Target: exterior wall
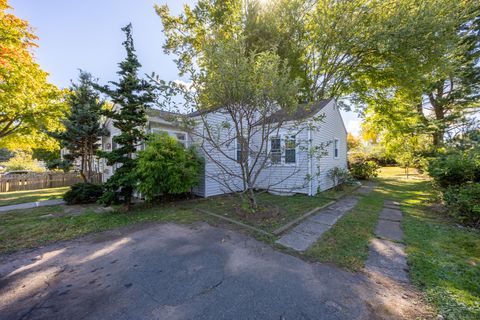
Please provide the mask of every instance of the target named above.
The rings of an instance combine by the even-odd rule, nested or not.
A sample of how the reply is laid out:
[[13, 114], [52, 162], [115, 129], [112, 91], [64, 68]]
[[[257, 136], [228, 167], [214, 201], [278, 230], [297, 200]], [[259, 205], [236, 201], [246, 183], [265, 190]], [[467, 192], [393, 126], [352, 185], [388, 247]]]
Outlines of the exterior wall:
[[[102, 137], [102, 147], [101, 147], [103, 151], [111, 151], [114, 146], [112, 139], [112, 137], [120, 134], [120, 130], [119, 129], [114, 127], [112, 122], [110, 119], [106, 121], [105, 126], [109, 132], [111, 134], [108, 136]], [[100, 169], [102, 173], [102, 178], [103, 182], [105, 182], [112, 176], [115, 169], [115, 167], [113, 166], [108, 166], [105, 159], [101, 159], [100, 161], [101, 161]]]
[[[259, 177], [256, 184], [258, 189], [263, 189], [281, 193], [300, 193], [309, 194], [309, 184], [307, 179], [309, 172], [308, 168], [309, 164], [308, 145], [308, 130], [304, 124], [286, 123], [279, 131], [279, 136], [281, 140], [282, 151], [281, 158], [281, 163], [277, 164], [269, 164], [261, 170]], [[295, 163], [285, 163], [285, 156], [284, 143], [287, 136], [295, 136], [295, 141], [297, 145], [296, 150], [296, 159]], [[270, 144], [268, 150], [270, 153]]]
[[[197, 194], [206, 197], [214, 196], [242, 190], [242, 181], [237, 177], [225, 173], [225, 171], [233, 172], [239, 175], [241, 171], [238, 163], [234, 161], [236, 154], [236, 145], [233, 130], [228, 128], [224, 124], [229, 121], [226, 116], [218, 112], [204, 115], [204, 120], [197, 118], [195, 120], [197, 124], [191, 135], [193, 144], [204, 158], [204, 175], [203, 180], [198, 189]], [[211, 135], [218, 143], [223, 145], [222, 152], [200, 137], [208, 134], [203, 123], [204, 121], [209, 123], [209, 127], [211, 130]]]
[[[336, 104], [333, 101], [326, 106], [321, 111], [325, 116], [322, 123], [319, 126], [319, 130], [312, 130], [312, 144], [317, 147], [323, 143], [328, 144], [325, 149], [326, 153], [319, 160], [315, 158], [313, 160], [314, 177], [316, 175], [312, 184], [312, 189], [314, 193], [323, 191], [334, 187], [333, 183], [327, 176], [329, 170], [338, 167], [343, 169], [347, 169], [347, 133], [340, 113]], [[335, 157], [334, 152], [335, 147], [333, 141], [338, 138], [338, 157]]]
[[[308, 129], [307, 125], [312, 124], [313, 118], [300, 123], [288, 123], [280, 130], [279, 135], [281, 140], [290, 135], [295, 135], [297, 146], [295, 164], [287, 164], [283, 161], [285, 154], [282, 148], [282, 163], [269, 165], [263, 169], [256, 182], [256, 188], [286, 193], [302, 193], [310, 195], [333, 187], [333, 183], [328, 179], [327, 174], [333, 167], [347, 168], [347, 134], [339, 111], [333, 100], [321, 110], [318, 115], [325, 114], [324, 121], [313, 126], [318, 129]], [[224, 168], [238, 175], [242, 174], [239, 164], [235, 161], [236, 155], [236, 140], [233, 128], [225, 125], [228, 121], [228, 117], [220, 112], [205, 114], [205, 118], [213, 132], [212, 133], [223, 146], [223, 151], [228, 157], [200, 137], [205, 134], [205, 128], [200, 118], [193, 119], [198, 123], [192, 133], [187, 135], [187, 145], [193, 145], [204, 158], [204, 170], [199, 185], [193, 189], [194, 194], [204, 197], [208, 197], [243, 190], [242, 179], [225, 173]], [[186, 133], [173, 124], [156, 117], [149, 119], [148, 132], [165, 131], [172, 135], [179, 132]], [[111, 136], [102, 138], [102, 150], [110, 150], [113, 146], [112, 137], [119, 134], [119, 130], [113, 127], [112, 123], [109, 119], [106, 124]], [[309, 146], [319, 146], [323, 143], [328, 144], [325, 150], [326, 154], [319, 159], [309, 156]], [[105, 182], [113, 173], [115, 168], [106, 165], [102, 158], [101, 170]], [[338, 157], [334, 157], [334, 139], [338, 139]], [[312, 181], [306, 181], [309, 175], [313, 177]], [[260, 139], [253, 144], [260, 144]]]

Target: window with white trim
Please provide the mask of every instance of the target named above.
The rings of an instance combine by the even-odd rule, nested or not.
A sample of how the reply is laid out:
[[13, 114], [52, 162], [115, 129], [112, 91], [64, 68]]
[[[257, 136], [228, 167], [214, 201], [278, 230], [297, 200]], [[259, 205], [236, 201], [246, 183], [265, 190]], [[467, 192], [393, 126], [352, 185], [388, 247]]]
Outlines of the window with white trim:
[[272, 164], [280, 164], [291, 165], [296, 163], [296, 137], [293, 135], [286, 135], [288, 136], [270, 138], [270, 160]]
[[339, 156], [339, 139], [334, 139], [334, 158], [338, 158]]
[[281, 162], [282, 153], [281, 146], [281, 138], [279, 137], [274, 137], [270, 139], [270, 159], [273, 164], [280, 164]]
[[296, 163], [296, 143], [295, 136], [287, 136], [285, 139], [285, 163], [288, 164], [292, 164]]

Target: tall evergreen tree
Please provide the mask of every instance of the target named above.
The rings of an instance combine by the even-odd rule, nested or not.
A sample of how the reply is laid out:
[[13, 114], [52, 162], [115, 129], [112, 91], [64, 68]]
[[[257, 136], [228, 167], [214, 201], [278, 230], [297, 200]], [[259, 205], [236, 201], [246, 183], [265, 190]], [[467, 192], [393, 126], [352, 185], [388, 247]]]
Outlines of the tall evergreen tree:
[[113, 121], [112, 125], [120, 130], [120, 134], [113, 137], [112, 141], [119, 147], [109, 152], [99, 152], [100, 156], [105, 158], [108, 165], [118, 167], [111, 178], [105, 184], [105, 192], [100, 201], [107, 204], [123, 202], [128, 211], [131, 206], [131, 202], [137, 181], [134, 172], [137, 162], [134, 156], [139, 146], [145, 138], [144, 128], [147, 122], [146, 107], [154, 101], [153, 89], [147, 81], [139, 78], [138, 73], [141, 66], [135, 53], [132, 35], [132, 26], [130, 24], [121, 29], [126, 33], [126, 39], [123, 43], [127, 53], [126, 59], [119, 63], [120, 70], [116, 73], [120, 76], [119, 82], [110, 82], [112, 88], [107, 86], [98, 88], [109, 97], [114, 104], [113, 108], [105, 112], [106, 116]]
[[105, 103], [100, 98], [98, 92], [94, 89], [91, 74], [81, 71], [80, 72], [78, 83], [73, 83], [70, 89], [71, 93], [67, 96], [67, 104], [69, 107], [69, 112], [65, 120], [62, 121], [66, 131], [49, 133], [50, 135], [59, 140], [61, 147], [69, 151], [64, 157], [64, 161], [72, 163], [79, 158], [79, 172], [85, 182], [91, 182], [93, 171], [93, 165], [96, 154], [100, 146], [100, 137], [107, 134], [100, 122], [101, 112]]

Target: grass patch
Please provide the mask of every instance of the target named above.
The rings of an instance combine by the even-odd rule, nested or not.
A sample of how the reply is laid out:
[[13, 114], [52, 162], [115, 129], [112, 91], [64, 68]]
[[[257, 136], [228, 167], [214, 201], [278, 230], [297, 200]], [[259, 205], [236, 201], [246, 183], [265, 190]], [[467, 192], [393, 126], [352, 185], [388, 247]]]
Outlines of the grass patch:
[[333, 189], [327, 190], [321, 193], [320, 195], [321, 197], [333, 200], [337, 200], [351, 193], [359, 187], [359, 185], [352, 184], [354, 185], [346, 185], [341, 188], [343, 189], [336, 190], [338, 189]]
[[19, 191], [9, 192], [4, 192], [0, 193], [0, 206], [4, 206], [17, 204], [47, 200], [57, 199], [62, 198], [64, 194], [70, 187], [62, 187], [60, 188], [53, 188], [34, 190]]
[[315, 260], [332, 263], [354, 271], [362, 269], [368, 256], [368, 245], [369, 241], [374, 235], [374, 231], [378, 218], [379, 213], [383, 206], [383, 199], [378, 192], [374, 191], [370, 194], [360, 197], [357, 205], [340, 219], [337, 222], [331, 229], [324, 233], [320, 239], [305, 252], [305, 255]]
[[90, 211], [78, 216], [63, 216], [45, 219], [39, 218], [43, 215], [63, 213], [63, 206], [42, 207], [25, 210], [17, 210], [4, 214], [0, 214], [0, 252], [3, 253], [15, 251], [21, 249], [36, 247], [57, 241], [71, 239], [88, 233], [97, 232], [147, 221], [168, 221], [180, 223], [191, 223], [201, 218], [194, 210], [195, 201], [185, 201], [178, 204], [171, 204], [160, 206], [140, 208], [128, 213], [117, 212], [105, 213], [97, 213]]
[[412, 283], [425, 293], [426, 298], [438, 308], [438, 312], [448, 319], [480, 319], [480, 232], [458, 226], [455, 221], [433, 209], [432, 202], [436, 197], [430, 182], [424, 179], [392, 179], [386, 172], [384, 176], [384, 185], [386, 190], [391, 190], [393, 199], [401, 202], [404, 218], [402, 225], [405, 235], [405, 239]]
[[311, 197], [299, 194], [291, 196], [279, 196], [266, 193], [259, 193], [257, 199], [260, 206], [275, 206], [280, 210], [278, 216], [261, 219], [247, 219], [238, 215], [235, 209], [241, 205], [240, 197], [235, 195], [216, 197], [198, 204], [198, 207], [226, 217], [234, 219], [250, 225], [270, 233], [289, 222], [309, 211], [330, 201], [330, 200], [321, 194], [317, 196]]
[[[234, 207], [240, 203], [240, 199], [235, 196], [220, 196], [215, 198], [186, 200], [154, 205], [140, 205], [131, 212], [127, 213], [121, 212], [98, 213], [87, 210], [84, 214], [73, 216], [64, 216], [64, 206], [53, 206], [11, 211], [0, 215], [0, 253], [5, 253], [27, 248], [32, 248], [57, 241], [71, 239], [85, 234], [97, 232], [142, 222], [151, 221], [159, 221], [183, 223], [189, 223], [200, 220], [212, 222], [214, 218], [196, 212], [196, 208], [203, 208], [238, 220], [242, 220], [235, 212]], [[316, 197], [308, 197], [304, 195], [286, 196], [284, 197], [263, 193], [258, 195], [259, 202], [263, 204], [271, 203], [281, 207], [281, 214], [273, 219], [266, 219], [245, 222], [251, 225], [269, 232], [305, 213], [305, 212], [330, 201], [320, 196]], [[53, 213], [57, 217], [45, 219], [41, 216]], [[267, 242], [271, 243], [274, 239], [269, 238]], [[264, 236], [258, 236], [263, 240]]]
[[458, 226], [456, 222], [444, 214], [434, 210], [434, 201], [437, 197], [429, 180], [415, 172], [410, 172], [408, 180], [402, 168], [382, 168], [375, 191], [361, 198], [355, 208], [346, 215], [311, 248], [305, 253], [316, 260], [332, 262], [352, 270], [358, 270], [362, 268], [367, 257], [367, 248], [368, 240], [373, 237], [373, 229], [384, 200], [388, 199], [400, 202], [404, 217], [402, 224], [410, 269], [410, 277], [413, 284], [425, 294], [426, 299], [437, 307], [439, 313], [447, 319], [480, 319], [480, 232]]

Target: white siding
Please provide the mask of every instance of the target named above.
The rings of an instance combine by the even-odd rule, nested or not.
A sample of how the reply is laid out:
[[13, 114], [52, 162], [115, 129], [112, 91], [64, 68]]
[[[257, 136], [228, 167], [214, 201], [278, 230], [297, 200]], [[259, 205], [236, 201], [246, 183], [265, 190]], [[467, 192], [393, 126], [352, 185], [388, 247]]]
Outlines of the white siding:
[[[270, 165], [262, 170], [256, 183], [257, 189], [267, 189], [280, 192], [292, 192], [313, 195], [320, 191], [333, 187], [332, 181], [327, 178], [328, 171], [334, 167], [347, 168], [347, 134], [339, 111], [333, 100], [316, 115], [325, 115], [323, 122], [316, 124], [317, 130], [307, 128], [307, 124], [312, 123], [313, 119], [306, 119], [302, 124], [294, 123], [285, 124], [279, 133], [282, 138], [288, 135], [296, 135], [297, 147], [295, 164], [280, 164]], [[201, 177], [199, 185], [193, 189], [194, 193], [200, 196], [207, 197], [243, 190], [242, 179], [226, 174], [222, 166], [239, 175], [241, 171], [239, 164], [235, 161], [236, 155], [236, 144], [233, 126], [224, 126], [228, 122], [228, 116], [216, 111], [205, 116], [210, 126], [218, 137], [218, 142], [222, 144], [223, 152], [233, 159], [227, 158], [223, 153], [201, 138], [205, 129], [200, 118], [196, 118], [197, 124], [193, 132], [188, 134], [188, 143], [195, 146], [197, 150], [204, 158], [204, 172]], [[183, 131], [173, 124], [158, 118], [150, 118], [153, 127], [170, 132]], [[308, 149], [309, 144], [316, 146], [330, 142], [325, 150], [327, 154], [322, 156], [320, 160], [315, 157], [310, 157]], [[106, 124], [111, 136], [102, 138], [102, 149], [106, 149], [107, 144], [112, 145], [112, 137], [119, 134], [119, 130], [113, 127], [112, 123], [109, 119]], [[113, 168], [103, 165], [104, 182], [113, 174]], [[338, 139], [338, 157], [334, 157], [334, 139]], [[313, 177], [311, 182], [306, 181], [309, 174]], [[286, 153], [282, 149], [282, 158], [284, 159]], [[260, 144], [260, 140], [253, 143]]]
[[[308, 166], [309, 162], [307, 149], [308, 145], [308, 130], [305, 126], [291, 123], [280, 129], [279, 135], [282, 140], [282, 161], [278, 164], [271, 164], [261, 170], [256, 186], [260, 189], [267, 189], [272, 191], [288, 193], [300, 193], [309, 194], [309, 186], [307, 178], [308, 172]], [[285, 156], [284, 143], [286, 136], [296, 135], [295, 136], [297, 146], [296, 151], [296, 159], [295, 163], [285, 163]]]
[[[320, 160], [314, 159], [314, 174], [318, 174], [318, 177], [312, 182], [312, 188], [314, 192], [323, 191], [334, 187], [333, 183], [327, 176], [330, 169], [337, 167], [347, 169], [347, 133], [341, 116], [336, 104], [333, 100], [319, 112], [323, 113], [325, 117], [322, 124], [320, 124], [319, 129], [312, 132], [312, 143], [317, 146], [323, 143], [329, 143], [325, 150], [327, 154], [321, 157]], [[338, 157], [335, 157], [334, 152], [335, 145], [334, 140], [338, 138]]]
[[231, 159], [235, 159], [236, 153], [235, 135], [232, 127], [228, 128], [223, 125], [229, 120], [226, 115], [217, 112], [206, 115], [204, 121], [208, 121], [211, 132], [212, 139], [223, 146], [222, 151], [217, 148], [200, 137], [207, 135], [203, 122], [200, 118], [196, 119], [197, 124], [192, 135], [193, 144], [203, 156], [205, 164], [203, 189], [200, 185], [197, 194], [207, 197], [229, 193], [242, 190], [242, 180], [226, 172], [233, 172], [240, 174], [240, 168], [238, 163]]

